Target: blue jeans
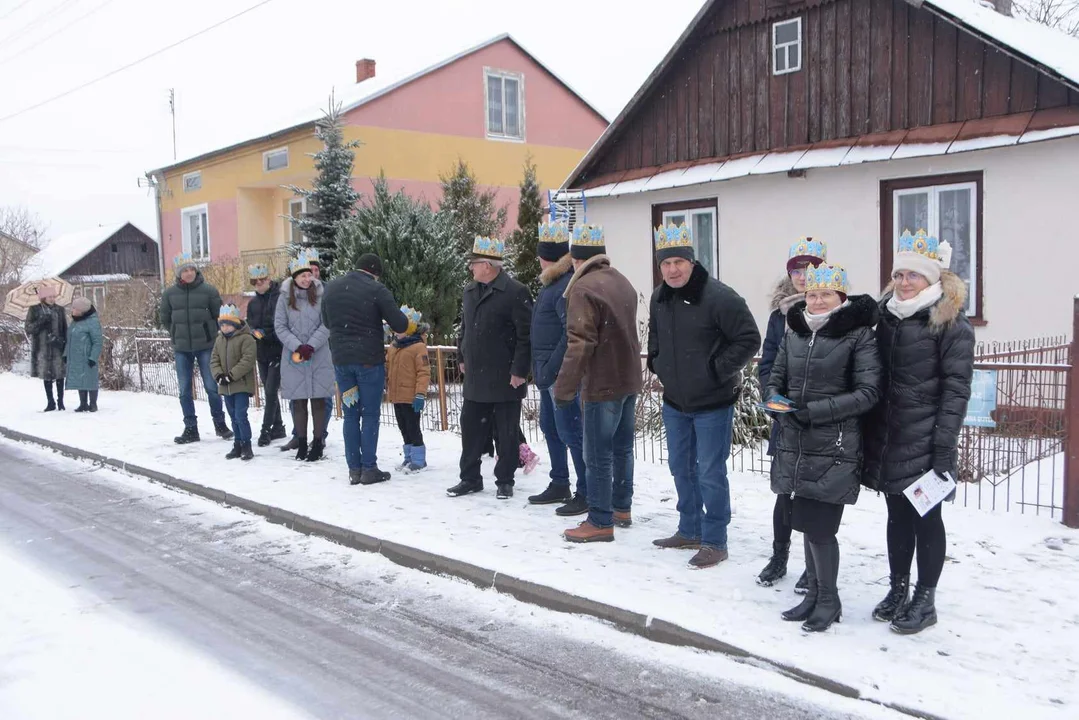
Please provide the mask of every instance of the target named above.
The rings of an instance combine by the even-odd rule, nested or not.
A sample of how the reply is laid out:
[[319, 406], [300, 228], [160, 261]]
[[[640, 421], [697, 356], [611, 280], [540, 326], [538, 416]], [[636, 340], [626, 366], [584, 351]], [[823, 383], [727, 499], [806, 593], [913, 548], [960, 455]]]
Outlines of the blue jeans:
[[376, 467], [381, 403], [385, 382], [385, 365], [335, 365], [337, 385], [343, 399], [343, 411], [344, 421], [343, 434], [347, 464], [350, 470], [362, 470]]
[[[322, 434], [324, 443], [328, 438], [330, 421], [332, 417], [334, 398], [332, 396], [325, 399], [325, 423], [326, 431]], [[295, 401], [289, 401], [289, 410], [293, 424], [292, 437], [297, 437], [297, 432], [295, 427], [294, 406]]]
[[680, 514], [678, 533], [687, 539], [700, 540], [702, 545], [722, 549], [727, 549], [727, 530], [731, 515], [730, 493], [726, 466], [731, 447], [734, 409], [730, 407], [707, 411], [687, 413], [681, 412], [664, 403], [662, 411], [667, 438], [669, 468], [674, 478], [678, 497], [677, 509]]
[[629, 511], [632, 503], [634, 462], [633, 453], [636, 395], [631, 394], [617, 400], [597, 402], [583, 402], [584, 433], [583, 452], [587, 467], [587, 496], [589, 508], [588, 520], [595, 526], [605, 528], [613, 526], [613, 510]]
[[240, 443], [250, 443], [252, 438], [251, 428], [248, 418], [248, 412], [250, 397], [247, 393], [236, 393], [222, 396], [226, 408], [231, 419], [234, 433], [234, 441]]
[[586, 498], [586, 466], [583, 453], [583, 436], [580, 401], [579, 395], [570, 406], [558, 409], [553, 401], [553, 387], [540, 390], [541, 401], [540, 412], [540, 428], [544, 435], [551, 460], [550, 478], [554, 485], [569, 486], [569, 470], [567, 458], [567, 448], [572, 459], [577, 479], [576, 492]]
[[207, 349], [196, 352], [175, 351], [175, 364], [179, 388], [179, 398], [183, 414], [185, 428], [197, 428], [197, 418], [193, 393], [194, 366], [197, 362], [213, 420], [215, 425], [224, 423], [225, 419], [221, 400], [216, 382], [212, 376], [210, 366], [212, 350]]

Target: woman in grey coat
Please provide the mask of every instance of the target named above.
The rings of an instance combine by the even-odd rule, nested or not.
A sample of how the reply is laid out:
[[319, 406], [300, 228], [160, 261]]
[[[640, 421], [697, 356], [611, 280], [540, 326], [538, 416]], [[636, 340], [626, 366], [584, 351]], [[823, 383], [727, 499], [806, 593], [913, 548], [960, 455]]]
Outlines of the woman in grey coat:
[[[49, 285], [38, 288], [40, 303], [29, 308], [25, 322], [25, 332], [31, 343], [31, 377], [43, 379], [47, 402], [47, 406], [44, 411], [65, 410], [64, 399], [64, 387], [66, 372], [66, 363], [64, 359], [67, 337], [67, 318], [64, 309], [55, 303], [57, 290]], [[52, 393], [55, 381], [56, 396]]]
[[[326, 419], [325, 399], [334, 395], [335, 375], [329, 344], [329, 330], [322, 322], [323, 285], [312, 276], [310, 260], [304, 253], [289, 263], [290, 277], [282, 285], [274, 320], [275, 333], [282, 344], [281, 379], [280, 395], [287, 400], [294, 401], [293, 408], [297, 443], [297, 460], [318, 461], [323, 456]], [[313, 441], [307, 443], [308, 416], [313, 417]]]

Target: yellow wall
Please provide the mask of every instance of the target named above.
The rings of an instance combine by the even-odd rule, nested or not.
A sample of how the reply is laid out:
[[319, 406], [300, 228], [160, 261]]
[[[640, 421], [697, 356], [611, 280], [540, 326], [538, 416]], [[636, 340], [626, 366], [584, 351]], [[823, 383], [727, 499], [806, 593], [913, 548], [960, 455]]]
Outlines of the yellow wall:
[[243, 188], [237, 190], [237, 224], [239, 233], [238, 242], [240, 251], [266, 247], [276, 243], [274, 227], [275, 211], [275, 192], [271, 189], [253, 189]]

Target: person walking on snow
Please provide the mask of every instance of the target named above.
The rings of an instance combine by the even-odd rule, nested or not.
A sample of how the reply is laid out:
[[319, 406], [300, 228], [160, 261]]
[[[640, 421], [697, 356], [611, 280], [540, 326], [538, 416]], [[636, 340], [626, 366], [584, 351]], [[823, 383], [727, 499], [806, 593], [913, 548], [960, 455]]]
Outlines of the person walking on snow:
[[72, 321], [69, 326], [65, 354], [65, 359], [67, 370], [67, 389], [78, 391], [80, 402], [74, 412], [98, 412], [99, 374], [98, 364], [103, 346], [103, 338], [101, 324], [95, 308], [89, 298], [79, 297], [72, 302]]
[[218, 321], [220, 332], [215, 341], [211, 357], [211, 369], [232, 422], [235, 433], [233, 449], [224, 457], [230, 459], [240, 458], [245, 461], [253, 460], [251, 428], [248, 417], [250, 398], [256, 391], [255, 370], [257, 362], [257, 341], [241, 318], [239, 308], [227, 303], [220, 308]]
[[635, 412], [636, 398], [642, 387], [637, 319], [637, 294], [629, 281], [611, 265], [606, 252], [603, 228], [597, 225], [581, 224], [573, 228], [571, 254], [575, 271], [566, 288], [567, 310], [567, 347], [553, 390], [556, 406], [563, 411], [580, 398], [583, 404], [583, 454], [586, 465], [587, 518], [577, 526], [562, 533], [565, 540], [577, 543], [614, 541], [613, 526], [628, 527], [632, 524], [631, 510], [633, 493]]
[[[329, 344], [330, 331], [324, 324], [323, 312], [324, 290], [320, 281], [314, 279], [306, 252], [302, 252], [288, 264], [289, 277], [283, 284], [274, 317], [275, 331], [283, 346], [281, 364], [281, 391], [283, 397], [293, 402], [295, 426], [298, 443], [296, 460], [314, 462], [322, 459], [324, 450], [323, 435], [325, 428], [325, 398], [333, 391], [334, 367]], [[314, 428], [310, 445], [307, 436], [309, 416], [313, 421]], [[307, 408], [310, 400], [310, 416]]]
[[421, 419], [431, 375], [430, 361], [424, 336], [428, 330], [427, 326], [421, 323], [422, 317], [418, 311], [403, 305], [400, 310], [417, 328], [413, 334], [397, 333], [387, 352], [387, 400], [394, 405], [395, 416], [403, 441], [403, 461], [399, 468], [406, 472], [418, 472], [427, 466], [426, 451], [421, 428]]
[[462, 440], [460, 464], [460, 483], [446, 490], [449, 496], [456, 497], [482, 491], [481, 459], [492, 422], [497, 455], [495, 474], [498, 500], [513, 497], [514, 477], [520, 457], [518, 438], [522, 400], [525, 396], [531, 358], [530, 329], [532, 302], [528, 289], [503, 271], [504, 241], [497, 239], [477, 236], [468, 263], [474, 280], [463, 292], [461, 334], [458, 345], [461, 371], [464, 376], [463, 400], [460, 420]]
[[[37, 291], [40, 303], [29, 308], [24, 325], [25, 332], [31, 343], [31, 376], [43, 380], [47, 403], [43, 412], [64, 411], [64, 386], [66, 371], [66, 364], [64, 358], [67, 339], [67, 318], [64, 309], [56, 304], [57, 290], [51, 286], [40, 286]], [[57, 391], [54, 397], [54, 383]]]
[[740, 373], [761, 345], [760, 333], [744, 299], [728, 286], [713, 277], [695, 260], [693, 242], [686, 224], [677, 227], [672, 224], [655, 230], [656, 257], [664, 281], [651, 297], [648, 339], [648, 365], [663, 384], [663, 420], [667, 437], [668, 463], [676, 485], [680, 522], [673, 536], [653, 541], [660, 548], [699, 548], [688, 564], [695, 568], [708, 568], [728, 559], [727, 528], [731, 517], [730, 495], [726, 464], [731, 448], [734, 408], [741, 387]]
[[791, 526], [803, 534], [808, 584], [807, 594], [799, 605], [781, 614], [784, 620], [800, 622], [806, 632], [822, 632], [841, 619], [842, 607], [838, 593], [839, 551], [837, 536], [845, 506], [856, 503], [861, 480], [863, 417], [878, 403], [881, 365], [873, 330], [878, 318], [877, 304], [869, 295], [850, 296], [846, 270], [826, 263], [806, 270], [806, 299], [788, 310], [787, 323], [790, 329], [780, 347], [762, 397], [784, 396], [791, 400], [795, 411], [780, 415], [771, 471], [772, 492], [792, 498]]
[[247, 325], [257, 342], [258, 373], [265, 392], [265, 402], [262, 427], [257, 441], [258, 447], [266, 447], [274, 440], [283, 439], [287, 435], [282, 419], [280, 397], [282, 346], [276, 335], [274, 327], [274, 318], [280, 294], [280, 284], [270, 278], [268, 266], [262, 264], [249, 266], [250, 284], [255, 288], [255, 296], [251, 298], [247, 306]]
[[382, 273], [382, 264], [379, 256], [368, 253], [358, 259], [358, 268], [331, 281], [327, 286], [322, 307], [323, 322], [328, 331], [337, 385], [341, 393], [344, 416], [343, 437], [351, 484], [372, 484], [387, 481], [391, 473], [380, 470], [377, 465], [377, 450], [381, 405], [385, 382], [384, 322], [395, 332], [413, 334], [417, 328], [400, 310], [391, 293], [378, 279]]
[[[787, 328], [786, 315], [793, 306], [805, 299], [807, 269], [827, 261], [827, 245], [822, 241], [816, 241], [811, 238], [803, 238], [791, 246], [788, 254], [787, 273], [774, 289], [771, 301], [772, 312], [769, 318], [758, 370], [760, 388], [767, 387], [770, 373]], [[756, 580], [759, 585], [769, 587], [786, 575], [791, 541], [791, 496], [782, 493], [777, 495], [773, 511], [773, 555]], [[768, 455], [774, 456], [775, 439], [778, 429], [778, 420], [773, 420], [768, 446]], [[808, 587], [807, 575], [804, 571], [794, 587], [797, 594], [805, 594]]]
[[[921, 517], [902, 492], [929, 471], [957, 480], [957, 445], [971, 392], [974, 357], [975, 333], [964, 312], [968, 293], [964, 281], [949, 270], [952, 251], [949, 243], [919, 232], [912, 237], [908, 231], [901, 236], [893, 264], [892, 283], [881, 300], [881, 316], [876, 335], [883, 364], [882, 400], [871, 417], [866, 444], [866, 485], [885, 494], [888, 513], [886, 532], [890, 573], [890, 590], [873, 611], [874, 619], [891, 623], [891, 629], [901, 634], [914, 634], [936, 623], [935, 591], [944, 566], [947, 545], [941, 503]], [[916, 554], [919, 575], [912, 600], [909, 593], [910, 569]]]
[[184, 432], [173, 440], [179, 445], [200, 441], [193, 391], [194, 368], [197, 362], [217, 436], [223, 439], [233, 439], [233, 433], [226, 423], [220, 395], [210, 368], [211, 353], [217, 331], [217, 319], [222, 302], [218, 290], [205, 280], [190, 254], [185, 252], [178, 255], [174, 260], [175, 281], [162, 295], [159, 314], [161, 323], [169, 331], [174, 351], [180, 403], [184, 418]]
[[[558, 516], [582, 515], [588, 512], [586, 466], [583, 454], [583, 436], [579, 395], [568, 407], [556, 408], [553, 395], [553, 386], [562, 364], [567, 345], [567, 317], [565, 291], [573, 275], [572, 259], [569, 252], [569, 228], [564, 222], [540, 223], [537, 253], [541, 269], [540, 279], [542, 286], [537, 296], [533, 310], [531, 330], [533, 378], [540, 395], [540, 427], [544, 435], [551, 460], [550, 482], [546, 490], [528, 498], [529, 503], [537, 505], [563, 503], [555, 511]], [[576, 478], [575, 491], [571, 491], [567, 453], [572, 460]]]

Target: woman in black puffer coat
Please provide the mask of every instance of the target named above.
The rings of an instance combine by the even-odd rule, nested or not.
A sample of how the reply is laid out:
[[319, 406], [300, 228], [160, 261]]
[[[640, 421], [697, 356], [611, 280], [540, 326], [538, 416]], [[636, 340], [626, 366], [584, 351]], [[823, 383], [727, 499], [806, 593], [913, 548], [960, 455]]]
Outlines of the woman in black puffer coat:
[[[886, 494], [888, 512], [887, 537], [890, 571], [890, 591], [873, 612], [874, 619], [891, 622], [892, 629], [903, 634], [915, 633], [936, 623], [935, 590], [945, 560], [946, 538], [940, 504], [921, 518], [902, 492], [930, 470], [956, 478], [958, 438], [971, 392], [975, 335], [964, 313], [966, 286], [961, 279], [946, 269], [951, 252], [946, 242], [937, 245], [934, 238], [903, 236], [894, 265], [893, 282], [881, 301], [881, 319], [876, 332], [884, 369], [881, 402], [872, 415], [866, 442], [866, 486]], [[916, 551], [918, 563], [918, 582], [912, 602], [909, 596], [909, 575]]]
[[773, 366], [765, 396], [783, 395], [792, 400], [796, 411], [780, 415], [771, 474], [772, 492], [793, 496], [792, 527], [803, 533], [809, 590], [801, 604], [783, 614], [783, 620], [804, 622], [802, 629], [819, 633], [841, 618], [842, 610], [837, 588], [840, 549], [836, 538], [845, 505], [856, 503], [862, 474], [862, 418], [878, 402], [881, 365], [873, 330], [879, 314], [876, 302], [866, 294], [847, 298], [846, 270], [828, 264], [807, 271], [807, 298], [789, 311], [787, 321], [789, 329]]

